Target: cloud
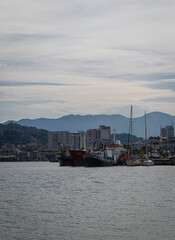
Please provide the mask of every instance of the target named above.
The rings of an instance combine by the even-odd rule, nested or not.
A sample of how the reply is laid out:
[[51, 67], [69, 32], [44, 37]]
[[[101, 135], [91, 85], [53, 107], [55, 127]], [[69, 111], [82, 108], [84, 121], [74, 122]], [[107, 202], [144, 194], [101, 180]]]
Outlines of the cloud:
[[[174, 14], [175, 4], [173, 0], [162, 0], [148, 1], [133, 0], [119, 1], [111, 0], [107, 1], [103, 0], [70, 0], [66, 1], [48, 0], [29, 1], [17, 0], [1, 0], [0, 5], [0, 46], [1, 54], [0, 58], [1, 92], [0, 98], [1, 104], [0, 110], [8, 120], [8, 116], [5, 112], [8, 106], [16, 117], [30, 115], [35, 117], [64, 115], [66, 113], [115, 113], [121, 111], [126, 112], [130, 103], [136, 106], [137, 113], [140, 113], [140, 109], [162, 111], [174, 112], [174, 107], [175, 51]], [[16, 115], [11, 107], [12, 101], [17, 101], [19, 105]], [[43, 101], [46, 97], [48, 102]], [[28, 112], [23, 110], [27, 108]]]
[[168, 103], [175, 103], [175, 97], [161, 97], [163, 98], [159, 97], [161, 98], [154, 98], [142, 100], [148, 102], [152, 102], [165, 103], [165, 102]]
[[39, 82], [16, 82], [4, 81], [0, 81], [0, 86], [4, 86], [6, 87], [11, 86], [9, 87], [18, 86], [73, 86], [73, 84], [57, 83]]
[[8, 33], [10, 34], [5, 34], [2, 36], [1, 34], [0, 39], [2, 41], [19, 42], [24, 42], [28, 41], [29, 42], [34, 41], [32, 42], [36, 41], [40, 41], [56, 39], [56, 40], [58, 39], [71, 38], [65, 35], [57, 34], [58, 35], [50, 34], [36, 34], [38, 33], [33, 34], [29, 33], [31, 34], [16, 33], [12, 34]]
[[154, 82], [147, 85], [151, 88], [158, 89], [171, 89], [175, 94], [175, 79], [171, 79], [174, 81], [162, 81]]

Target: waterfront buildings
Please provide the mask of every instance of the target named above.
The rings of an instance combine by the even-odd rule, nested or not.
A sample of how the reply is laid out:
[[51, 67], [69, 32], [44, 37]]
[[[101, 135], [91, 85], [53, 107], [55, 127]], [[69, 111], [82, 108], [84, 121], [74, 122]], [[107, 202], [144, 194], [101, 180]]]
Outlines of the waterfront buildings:
[[48, 148], [51, 149], [57, 149], [58, 147], [58, 132], [54, 131], [56, 132], [48, 132]]
[[81, 131], [74, 132], [72, 133], [64, 131], [57, 131], [49, 132], [48, 135], [48, 149], [53, 150], [61, 148], [81, 149], [86, 149], [91, 150], [107, 143], [110, 143], [111, 137], [111, 132], [110, 127], [103, 125], [99, 126], [99, 129], [90, 129], [85, 132]]
[[65, 147], [69, 147], [69, 136], [70, 136], [68, 131], [51, 131], [53, 132], [48, 132], [48, 149], [53, 150], [55, 150], [59, 148]]
[[105, 144], [106, 143], [108, 143], [111, 139], [111, 128], [109, 126], [101, 125], [99, 127], [99, 138], [101, 142]]
[[[81, 131], [73, 132], [71, 133], [67, 131], [58, 131], [48, 132], [48, 148], [34, 142], [29, 144], [23, 145], [5, 144], [1, 147], [0, 152], [0, 156], [1, 160], [9, 160], [9, 157], [11, 160], [24, 161], [30, 161], [34, 160], [41, 161], [55, 161], [55, 159], [58, 159], [58, 155], [64, 150], [75, 149], [80, 149], [90, 151], [97, 149], [103, 148], [105, 146], [109, 146], [109, 144], [119, 144], [122, 148], [123, 146], [115, 141], [115, 137], [112, 137], [111, 132], [111, 128], [105, 125], [101, 125], [96, 129], [89, 129], [85, 132]], [[175, 154], [175, 143], [174, 130], [171, 125], [161, 129], [161, 136], [151, 136], [148, 140], [148, 151], [150, 154], [154, 153], [158, 153], [161, 157], [174, 156]], [[133, 149], [136, 154], [144, 154], [145, 150], [145, 144], [143, 140], [141, 141], [136, 140], [138, 141], [133, 142]], [[127, 149], [127, 141], [125, 141], [125, 146]]]
[[96, 148], [98, 147], [99, 137], [99, 129], [90, 129], [86, 131], [86, 145], [90, 151], [90, 149], [93, 150], [91, 149]]
[[83, 149], [86, 147], [85, 140], [85, 133], [81, 131], [79, 131], [71, 133], [67, 131], [54, 131], [52, 132], [48, 132], [48, 149], [53, 150], [55, 150], [61, 148], [81, 149]]
[[69, 133], [69, 147], [72, 149], [84, 149], [86, 148], [85, 137], [85, 132], [81, 131], [77, 132]]
[[[98, 129], [89, 129], [85, 132], [81, 131], [79, 131], [71, 133], [67, 131], [63, 131], [49, 132], [48, 135], [48, 149], [51, 150], [55, 150], [61, 148], [82, 149], [91, 150], [103, 147], [104, 145], [112, 143], [113, 141], [111, 137], [111, 130], [110, 126], [100, 125]], [[161, 128], [160, 136], [151, 136], [148, 140], [148, 149], [150, 152], [153, 151], [158, 151], [162, 153], [168, 152], [172, 155], [174, 155], [175, 153], [175, 143], [174, 130], [173, 126], [166, 126], [165, 128]], [[145, 145], [144, 142], [137, 142], [133, 143], [133, 148], [138, 150], [139, 151], [144, 148]]]
[[150, 152], [155, 151], [159, 152], [162, 156], [175, 155], [175, 137], [158, 137], [160, 136], [154, 137], [153, 136], [148, 139], [148, 151]]
[[169, 138], [174, 137], [174, 128], [173, 123], [172, 125], [164, 127], [163, 129], [161, 126], [160, 131], [160, 135], [161, 137], [165, 137]]

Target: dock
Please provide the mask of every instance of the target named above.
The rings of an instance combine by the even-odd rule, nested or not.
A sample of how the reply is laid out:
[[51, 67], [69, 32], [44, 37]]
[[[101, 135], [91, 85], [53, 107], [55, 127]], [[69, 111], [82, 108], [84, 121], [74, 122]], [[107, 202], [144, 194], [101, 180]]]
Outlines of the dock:
[[165, 159], [151, 159], [154, 161], [154, 165], [175, 165], [175, 158], [171, 159], [167, 159], [169, 158]]

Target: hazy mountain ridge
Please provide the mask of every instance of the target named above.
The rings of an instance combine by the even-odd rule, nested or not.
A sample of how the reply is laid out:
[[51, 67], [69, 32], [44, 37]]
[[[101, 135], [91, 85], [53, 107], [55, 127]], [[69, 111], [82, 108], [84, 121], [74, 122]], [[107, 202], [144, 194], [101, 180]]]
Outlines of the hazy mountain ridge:
[[[65, 116], [55, 119], [40, 118], [36, 119], [22, 119], [18, 121], [12, 121], [21, 125], [30, 127], [34, 127], [51, 131], [71, 131], [69, 132], [78, 131], [85, 131], [88, 129], [98, 128], [100, 124], [101, 125], [106, 125], [111, 127], [111, 133], [115, 127], [117, 133], [128, 133], [129, 129], [129, 118], [119, 114], [105, 115], [106, 114], [96, 115], [71, 115], [73, 114]], [[148, 136], [160, 136], [160, 126], [165, 127], [165, 126], [175, 124], [175, 116], [160, 112], [153, 112], [147, 114], [147, 130]], [[133, 134], [139, 137], [144, 137], [145, 129], [144, 130], [145, 123], [144, 119], [145, 119], [144, 115], [140, 117], [133, 118]], [[9, 123], [11, 121], [7, 121], [5, 124]]]

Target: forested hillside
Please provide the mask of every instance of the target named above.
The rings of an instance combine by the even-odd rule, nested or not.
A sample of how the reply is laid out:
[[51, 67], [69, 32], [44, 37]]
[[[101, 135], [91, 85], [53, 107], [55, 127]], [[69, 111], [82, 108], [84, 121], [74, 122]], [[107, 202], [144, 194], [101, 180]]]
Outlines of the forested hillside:
[[44, 146], [47, 144], [48, 140], [48, 131], [46, 130], [38, 129], [34, 127], [30, 127], [22, 126], [18, 124], [14, 123], [10, 123], [6, 125], [0, 124], [0, 147], [1, 147], [5, 144], [12, 144], [17, 145], [21, 144], [34, 143], [41, 144]]

